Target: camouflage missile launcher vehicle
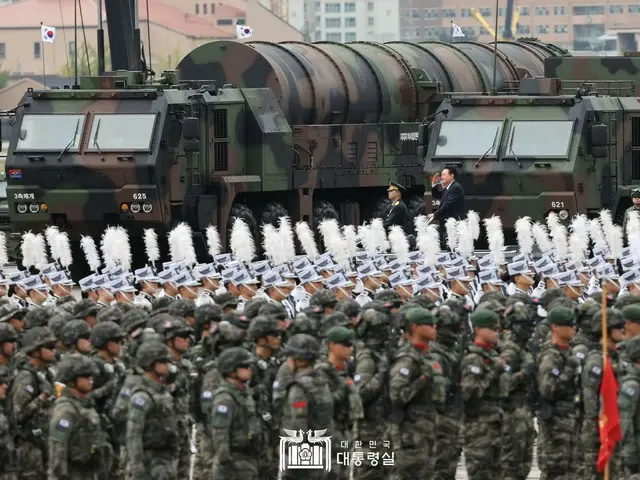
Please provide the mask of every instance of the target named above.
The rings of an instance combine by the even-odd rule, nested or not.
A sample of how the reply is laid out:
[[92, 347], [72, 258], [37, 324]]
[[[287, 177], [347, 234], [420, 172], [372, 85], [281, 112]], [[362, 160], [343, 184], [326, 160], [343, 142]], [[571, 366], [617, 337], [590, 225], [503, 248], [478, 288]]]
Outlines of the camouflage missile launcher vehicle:
[[[617, 222], [622, 223], [624, 212], [631, 205], [630, 192], [640, 184], [640, 56], [628, 55], [624, 57], [555, 57], [545, 59], [544, 78], [521, 79], [518, 94], [491, 96], [460, 94], [447, 95], [437, 111], [448, 113], [434, 116], [433, 122], [427, 126], [426, 143], [420, 145], [420, 151], [425, 157], [424, 171], [427, 177], [447, 166], [455, 166], [458, 172], [457, 179], [465, 189], [468, 205], [483, 215], [498, 214], [506, 226], [511, 226], [518, 217], [528, 215], [535, 219], [541, 219], [552, 211], [558, 212], [560, 219], [567, 220], [577, 213], [596, 214], [604, 207], [614, 212]], [[437, 204], [428, 188], [425, 193], [426, 210], [434, 208]]]
[[[243, 217], [257, 233], [259, 224], [273, 222], [285, 214], [314, 224], [329, 216], [354, 225], [382, 213], [387, 205], [386, 188], [390, 180], [408, 187], [409, 229], [415, 215], [424, 211], [424, 146], [436, 145], [426, 137], [431, 130], [421, 127], [429, 118], [438, 121], [452, 91], [481, 95], [493, 89], [493, 46], [474, 42], [376, 43], [280, 43], [216, 41], [196, 48], [179, 63], [175, 72], [167, 72], [160, 85], [145, 85], [142, 72], [114, 72], [80, 81], [80, 89], [29, 91], [16, 111], [7, 160], [9, 210], [15, 231], [38, 230], [54, 223], [74, 233], [100, 233], [107, 224], [122, 224], [134, 234], [145, 227], [168, 228], [177, 221], [187, 220], [197, 232], [212, 224], [219, 226], [223, 240], [233, 218]], [[536, 41], [499, 42], [495, 88], [505, 94], [516, 92], [521, 80], [544, 75], [544, 59], [565, 59], [565, 51]]]

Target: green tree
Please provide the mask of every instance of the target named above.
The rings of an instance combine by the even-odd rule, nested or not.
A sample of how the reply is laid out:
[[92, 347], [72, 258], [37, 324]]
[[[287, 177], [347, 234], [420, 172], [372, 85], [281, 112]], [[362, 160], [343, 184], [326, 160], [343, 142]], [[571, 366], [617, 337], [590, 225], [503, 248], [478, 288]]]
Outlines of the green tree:
[[0, 89], [4, 88], [7, 84], [10, 77], [10, 73], [9, 71], [2, 68], [2, 64], [0, 62]]
[[[97, 49], [91, 45], [86, 45], [82, 44], [77, 52], [78, 56], [78, 76], [88, 76], [90, 73], [93, 77], [98, 75], [98, 60]], [[70, 77], [74, 76], [75, 58], [69, 55], [68, 62], [60, 71], [60, 75], [64, 77]], [[110, 71], [110, 51], [107, 45], [105, 48], [105, 69]]]
[[157, 56], [154, 55], [154, 58], [151, 66], [158, 76], [161, 72], [169, 70], [175, 70], [178, 64], [184, 56], [181, 49], [178, 44], [170, 53]]

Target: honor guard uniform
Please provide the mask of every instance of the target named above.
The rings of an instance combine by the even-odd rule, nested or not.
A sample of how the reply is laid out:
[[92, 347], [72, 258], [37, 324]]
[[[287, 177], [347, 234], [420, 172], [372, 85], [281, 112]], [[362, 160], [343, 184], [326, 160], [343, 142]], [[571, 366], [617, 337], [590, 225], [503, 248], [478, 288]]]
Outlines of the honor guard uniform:
[[139, 287], [139, 292], [135, 297], [133, 303], [135, 307], [151, 311], [152, 307], [152, 302], [158, 289], [158, 285], [160, 281], [159, 277], [155, 273], [152, 268], [147, 266], [134, 271], [135, 278], [135, 282]]
[[159, 292], [157, 298], [168, 297], [174, 299], [179, 299], [179, 292], [174, 280], [177, 275], [177, 272], [175, 268], [167, 268], [158, 273], [158, 276], [162, 285], [163, 290]]
[[367, 304], [373, 301], [375, 293], [382, 285], [381, 278], [383, 274], [375, 265], [372, 261], [359, 266], [357, 270], [359, 279], [363, 285], [363, 291], [357, 295], [355, 299], [358, 304], [362, 307]]
[[199, 306], [207, 304], [215, 304], [214, 299], [215, 295], [226, 292], [226, 289], [221, 284], [221, 275], [216, 270], [213, 264], [198, 265], [194, 270], [196, 278], [201, 282], [202, 286], [199, 297], [196, 300], [196, 305]]
[[391, 274], [388, 278], [392, 289], [400, 295], [405, 302], [413, 297], [413, 286], [414, 280], [408, 277], [403, 270], [398, 270]]
[[114, 298], [110, 288], [110, 278], [106, 275], [95, 275], [93, 279], [93, 283], [96, 289], [98, 298], [95, 302], [102, 307], [106, 307], [110, 306], [114, 300]]
[[136, 290], [127, 280], [125, 276], [122, 276], [111, 281], [110, 286], [111, 291], [114, 297], [116, 303], [122, 303], [133, 304], [135, 296]]
[[504, 287], [504, 283], [498, 275], [497, 270], [493, 269], [488, 270], [480, 270], [478, 273], [479, 287], [474, 297], [474, 303], [477, 305], [480, 301], [480, 299], [484, 294], [492, 291], [497, 292], [502, 292]]
[[440, 306], [443, 301], [443, 294], [442, 289], [443, 285], [441, 280], [431, 275], [425, 275], [420, 277], [415, 281], [414, 288], [416, 295], [426, 295], [436, 306]]
[[322, 289], [323, 277], [317, 273], [317, 272], [313, 267], [309, 267], [298, 272], [298, 277], [304, 293], [296, 303], [296, 311], [299, 312], [309, 307], [309, 301], [312, 295]]
[[69, 278], [66, 272], [61, 271], [53, 274], [49, 276], [49, 285], [51, 289], [56, 302], [60, 299], [64, 297], [68, 297], [73, 295], [72, 291], [74, 284], [73, 280]]
[[473, 308], [474, 306], [473, 299], [469, 298], [469, 284], [473, 281], [472, 277], [468, 276], [464, 269], [460, 267], [455, 267], [446, 269], [447, 279], [449, 282], [449, 293], [448, 298], [457, 298], [464, 302], [468, 307]]
[[337, 273], [325, 279], [325, 283], [326, 287], [334, 292], [338, 301], [352, 298], [351, 289], [355, 286], [345, 275], [341, 273]]
[[517, 293], [529, 294], [529, 289], [535, 284], [534, 277], [534, 273], [530, 268], [526, 261], [522, 260], [523, 261], [512, 262], [507, 265], [507, 271], [512, 280], [512, 284], [510, 284], [507, 290], [509, 295]]
[[291, 283], [287, 280], [276, 270], [271, 270], [263, 274], [262, 279], [263, 288], [268, 298], [268, 301], [282, 304], [287, 312], [288, 318], [295, 318], [295, 307], [287, 300], [292, 289], [291, 287]]
[[193, 300], [197, 299], [199, 295], [198, 288], [199, 290], [200, 283], [189, 271], [178, 273], [178, 275], [173, 280], [179, 292], [178, 296], [180, 299]]
[[40, 276], [34, 275], [27, 278], [21, 281], [21, 285], [26, 291], [28, 296], [26, 300], [29, 308], [41, 307], [46, 302], [49, 300], [48, 292], [49, 290], [46, 284], [43, 283]]
[[18, 271], [10, 274], [8, 278], [10, 283], [13, 287], [13, 293], [8, 300], [25, 309], [28, 305], [26, 299], [28, 296], [21, 283], [27, 276], [27, 273], [24, 271]]
[[245, 304], [255, 296], [258, 289], [259, 280], [250, 276], [246, 269], [236, 270], [232, 282], [235, 286], [239, 294], [239, 302], [236, 310], [240, 312], [244, 311]]
[[407, 208], [401, 197], [407, 192], [406, 188], [396, 182], [391, 182], [387, 190], [391, 205], [384, 219], [384, 227], [387, 229], [392, 226], [398, 225], [396, 226], [404, 227], [407, 217]]

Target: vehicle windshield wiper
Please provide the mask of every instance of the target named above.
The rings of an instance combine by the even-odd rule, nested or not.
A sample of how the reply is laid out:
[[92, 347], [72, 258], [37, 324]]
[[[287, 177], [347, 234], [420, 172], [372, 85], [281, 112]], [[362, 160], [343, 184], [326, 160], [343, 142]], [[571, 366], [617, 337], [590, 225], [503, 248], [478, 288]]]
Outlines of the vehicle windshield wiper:
[[515, 125], [513, 125], [511, 139], [509, 145], [509, 152], [508, 150], [509, 155], [512, 155], [515, 160], [520, 168], [522, 168], [522, 165], [520, 161], [513, 150], [513, 145], [515, 137]]
[[80, 121], [78, 118], [76, 125], [73, 137], [70, 139], [68, 143], [64, 148], [59, 154], [56, 160], [59, 161], [64, 154], [68, 151], [75, 142], [77, 137], [79, 128]]
[[95, 146], [100, 156], [103, 157], [103, 156], [102, 152], [98, 143], [98, 138], [99, 130], [101, 123], [101, 119], [99, 119], [97, 124], [96, 126], [96, 130], [94, 136], [93, 142], [93, 146]]
[[498, 137], [499, 129], [496, 129], [496, 130], [492, 144], [489, 148], [478, 160], [475, 164], [474, 166], [476, 169], [479, 165], [488, 155], [494, 148]]

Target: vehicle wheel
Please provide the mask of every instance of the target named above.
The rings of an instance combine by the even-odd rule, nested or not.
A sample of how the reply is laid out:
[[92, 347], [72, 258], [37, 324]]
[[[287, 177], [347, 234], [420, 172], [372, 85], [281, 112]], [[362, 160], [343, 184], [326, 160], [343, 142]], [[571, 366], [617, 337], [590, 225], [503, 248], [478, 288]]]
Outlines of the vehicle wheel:
[[262, 212], [261, 217], [261, 225], [270, 224], [277, 228], [279, 227], [279, 219], [284, 216], [289, 216], [289, 214], [282, 204], [275, 202], [273, 202], [268, 204]]
[[424, 213], [424, 198], [419, 196], [415, 195], [410, 197], [406, 200], [407, 212], [407, 216], [405, 224], [404, 229], [407, 235], [415, 234], [415, 226], [414, 222], [416, 217]]

